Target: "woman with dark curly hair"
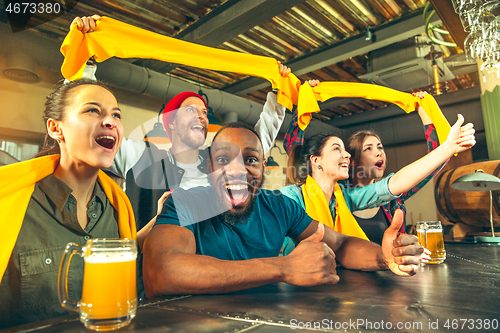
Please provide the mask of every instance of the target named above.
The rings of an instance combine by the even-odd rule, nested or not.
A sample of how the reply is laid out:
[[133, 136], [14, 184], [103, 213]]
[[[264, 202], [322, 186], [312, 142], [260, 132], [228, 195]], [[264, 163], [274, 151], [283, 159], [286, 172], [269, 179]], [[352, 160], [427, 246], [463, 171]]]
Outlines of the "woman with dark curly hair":
[[[290, 197], [303, 206], [306, 211], [310, 216], [341, 233], [362, 238], [369, 239], [350, 212], [384, 205], [411, 189], [420, 182], [453, 155], [471, 148], [475, 143], [473, 124], [468, 124], [461, 127], [464, 118], [460, 115], [458, 120], [452, 128], [446, 141], [430, 153], [379, 182], [362, 187], [346, 188], [338, 182], [348, 178], [351, 154], [344, 148], [342, 140], [336, 136], [326, 133], [317, 134], [306, 140], [303, 145], [295, 145], [290, 153], [288, 165], [290, 178], [295, 185], [286, 186], [282, 189], [282, 193]], [[290, 252], [285, 248], [285, 254]]]

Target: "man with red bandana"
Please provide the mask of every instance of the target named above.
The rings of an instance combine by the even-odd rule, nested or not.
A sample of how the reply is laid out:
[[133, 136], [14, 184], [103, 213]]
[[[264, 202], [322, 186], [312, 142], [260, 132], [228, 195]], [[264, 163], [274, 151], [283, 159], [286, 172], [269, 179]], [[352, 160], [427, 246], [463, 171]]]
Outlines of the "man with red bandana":
[[[126, 192], [132, 204], [136, 218], [138, 229], [147, 224], [157, 213], [157, 203], [165, 192], [178, 188], [189, 188], [208, 185], [207, 175], [208, 149], [199, 149], [205, 142], [208, 127], [207, 106], [201, 95], [190, 92], [184, 92], [171, 99], [164, 109], [163, 118], [164, 126], [172, 142], [172, 146], [168, 151], [159, 149], [152, 144], [124, 139], [115, 159], [114, 166], [108, 170], [126, 179]], [[272, 91], [268, 96], [260, 119], [255, 128], [265, 143], [265, 151], [269, 150], [276, 137], [283, 121], [286, 108], [277, 103], [276, 96]]]

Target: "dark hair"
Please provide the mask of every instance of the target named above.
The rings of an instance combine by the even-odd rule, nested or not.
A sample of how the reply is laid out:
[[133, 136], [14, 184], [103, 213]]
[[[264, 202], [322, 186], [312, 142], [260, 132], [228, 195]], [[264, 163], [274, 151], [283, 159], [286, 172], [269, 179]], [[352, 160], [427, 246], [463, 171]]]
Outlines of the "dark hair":
[[243, 122], [238, 121], [236, 122], [231, 122], [224, 125], [219, 129], [213, 138], [212, 142], [213, 141], [215, 141], [216, 137], [224, 130], [228, 128], [237, 128], [235, 129], [241, 128], [246, 129], [250, 131], [257, 136], [262, 145], [262, 142], [258, 134], [255, 130], [254, 128]]
[[362, 130], [354, 133], [350, 135], [345, 144], [346, 149], [351, 156], [350, 179], [353, 185], [357, 185], [357, 168], [359, 167], [359, 163], [363, 147], [363, 143], [367, 137], [372, 136], [376, 138], [381, 142], [379, 135], [373, 131], [369, 130]]
[[289, 156], [287, 168], [287, 183], [300, 185], [305, 183], [307, 176], [312, 175], [312, 169], [310, 161], [310, 156], [320, 156], [327, 142], [330, 137], [339, 137], [334, 134], [323, 132], [324, 133], [319, 133], [305, 140], [304, 145], [297, 145], [293, 146]]
[[71, 92], [74, 88], [84, 85], [96, 85], [106, 89], [112, 93], [105, 83], [85, 78], [65, 83], [61, 85], [52, 93], [48, 96], [46, 98], [45, 108], [43, 118], [46, 129], [46, 133], [42, 149], [35, 157], [37, 157], [54, 154], [59, 154], [60, 150], [59, 143], [48, 134], [47, 123], [48, 119], [63, 120], [65, 116], [65, 112], [67, 107], [70, 102]]

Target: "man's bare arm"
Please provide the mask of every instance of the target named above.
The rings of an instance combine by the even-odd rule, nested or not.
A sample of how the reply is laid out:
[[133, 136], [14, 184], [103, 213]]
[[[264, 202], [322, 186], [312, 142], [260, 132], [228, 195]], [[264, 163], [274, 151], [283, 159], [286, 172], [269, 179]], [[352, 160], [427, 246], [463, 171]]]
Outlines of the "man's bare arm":
[[236, 261], [222, 260], [207, 256], [196, 254], [196, 246], [194, 236], [188, 228], [172, 225], [156, 225], [149, 234], [144, 244], [144, 253], [143, 276], [146, 293], [148, 298], [160, 295], [173, 294], [223, 293], [250, 288], [277, 282], [285, 282], [298, 285], [314, 285], [339, 282], [335, 270], [335, 260], [327, 249], [324, 243], [318, 243], [323, 235], [314, 234], [308, 239], [304, 240], [289, 256]]

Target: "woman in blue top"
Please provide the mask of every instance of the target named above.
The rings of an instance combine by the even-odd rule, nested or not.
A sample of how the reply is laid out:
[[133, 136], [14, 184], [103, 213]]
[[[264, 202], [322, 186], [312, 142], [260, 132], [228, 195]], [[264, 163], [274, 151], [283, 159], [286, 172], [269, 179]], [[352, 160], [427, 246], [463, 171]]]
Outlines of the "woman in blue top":
[[[447, 140], [433, 151], [394, 174], [389, 175], [385, 180], [365, 187], [347, 189], [340, 185], [346, 203], [350, 211], [360, 210], [380, 206], [387, 203], [416, 185], [453, 155], [469, 149], [475, 144], [473, 124], [468, 124], [460, 127], [463, 123], [463, 116], [459, 115], [457, 121], [451, 129]], [[304, 199], [302, 195], [302, 187], [308, 176], [312, 177], [322, 190], [318, 195], [323, 195], [329, 204], [331, 215], [335, 217], [335, 198], [332, 191], [339, 180], [347, 179], [349, 174], [350, 155], [346, 150], [341, 139], [333, 135], [320, 133], [306, 140], [304, 144], [294, 146], [289, 158], [290, 177], [295, 184], [282, 188], [282, 193], [288, 196], [300, 204], [305, 208]], [[288, 254], [289, 250], [288, 245], [283, 254]]]

